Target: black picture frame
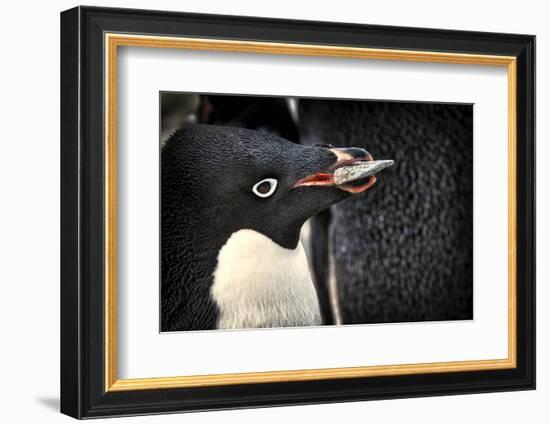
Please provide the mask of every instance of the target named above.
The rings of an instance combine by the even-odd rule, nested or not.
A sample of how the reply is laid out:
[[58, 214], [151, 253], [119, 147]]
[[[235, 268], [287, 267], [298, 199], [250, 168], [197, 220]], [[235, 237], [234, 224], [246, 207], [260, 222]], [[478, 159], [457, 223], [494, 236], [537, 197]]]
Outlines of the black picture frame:
[[[61, 412], [76, 418], [81, 418], [301, 404], [535, 389], [535, 37], [530, 35], [505, 34], [319, 22], [122, 9], [77, 7], [61, 13]], [[106, 32], [147, 34], [189, 37], [390, 49], [514, 56], [517, 60], [517, 366], [511, 369], [287, 382], [113, 392], [105, 391], [104, 290], [104, 195], [105, 183], [104, 144], [104, 36]]]

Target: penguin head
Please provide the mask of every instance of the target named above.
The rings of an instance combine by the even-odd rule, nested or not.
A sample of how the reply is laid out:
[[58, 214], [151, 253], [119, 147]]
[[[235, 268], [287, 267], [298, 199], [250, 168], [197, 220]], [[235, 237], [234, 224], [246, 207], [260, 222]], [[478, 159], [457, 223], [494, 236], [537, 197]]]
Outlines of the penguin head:
[[369, 161], [373, 158], [366, 150], [359, 148], [335, 148], [329, 145], [299, 145], [274, 135], [247, 129], [207, 125], [193, 125], [175, 132], [164, 144], [162, 152], [162, 192], [163, 218], [178, 222], [189, 222], [189, 214], [193, 215], [193, 222], [201, 236], [214, 235], [225, 240], [233, 233], [242, 229], [252, 229], [265, 235], [281, 246], [290, 249], [295, 248], [298, 242], [301, 227], [307, 219], [355, 193], [361, 192], [372, 186], [376, 180], [374, 176], [346, 185], [334, 185], [333, 172], [340, 167], [362, 161]]

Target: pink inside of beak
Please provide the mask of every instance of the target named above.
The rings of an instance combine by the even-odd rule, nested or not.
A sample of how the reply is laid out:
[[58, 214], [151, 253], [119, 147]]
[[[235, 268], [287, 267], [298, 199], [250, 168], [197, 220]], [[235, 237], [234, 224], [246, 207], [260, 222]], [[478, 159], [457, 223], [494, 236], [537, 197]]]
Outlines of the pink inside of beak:
[[[327, 172], [319, 172], [311, 175], [299, 180], [293, 187], [308, 186], [335, 186], [334, 181], [334, 174]], [[359, 161], [374, 161], [373, 157], [369, 154], [363, 158], [355, 158], [347, 154], [344, 149], [332, 148], [331, 150], [337, 157], [337, 162], [332, 166], [331, 171], [346, 165], [351, 165]], [[345, 184], [347, 185], [336, 186], [340, 189], [354, 194], [362, 192], [373, 186], [377, 180], [375, 176], [371, 176], [366, 183], [361, 185]]]

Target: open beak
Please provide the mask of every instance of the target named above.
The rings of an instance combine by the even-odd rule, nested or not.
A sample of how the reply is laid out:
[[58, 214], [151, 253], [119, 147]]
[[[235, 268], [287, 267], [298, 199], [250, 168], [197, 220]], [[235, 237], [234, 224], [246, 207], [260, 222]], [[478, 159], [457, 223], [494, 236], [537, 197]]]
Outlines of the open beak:
[[336, 187], [342, 190], [352, 193], [360, 193], [367, 190], [374, 185], [377, 180], [375, 174], [383, 169], [393, 165], [394, 161], [390, 160], [375, 161], [370, 153], [363, 149], [354, 147], [350, 148], [332, 148], [328, 148], [337, 158], [336, 162], [328, 169], [321, 172], [317, 172], [299, 180], [293, 187], [310, 186], [317, 186]]

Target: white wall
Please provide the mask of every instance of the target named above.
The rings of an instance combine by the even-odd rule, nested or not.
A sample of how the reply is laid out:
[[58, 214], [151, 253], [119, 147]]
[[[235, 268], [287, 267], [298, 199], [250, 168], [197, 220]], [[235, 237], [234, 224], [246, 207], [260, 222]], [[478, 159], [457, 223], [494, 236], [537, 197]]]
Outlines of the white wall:
[[[0, 132], [0, 259], [0, 283], [6, 291], [1, 298], [0, 310], [2, 338], [0, 342], [0, 414], [4, 423], [24, 423], [34, 420], [39, 423], [69, 422], [69, 418], [57, 414], [59, 337], [59, 87], [59, 11], [72, 7], [78, 3], [60, 0], [32, 3], [20, 1], [3, 3], [0, 28], [2, 32], [0, 94], [2, 108]], [[368, 2], [341, 0], [335, 2], [215, 0], [187, 1], [96, 1], [96, 5], [160, 9], [229, 14], [488, 31], [537, 34], [538, 114], [538, 239], [538, 390], [534, 392], [492, 394], [248, 410], [154, 417], [155, 423], [186, 423], [196, 424], [225, 422], [244, 424], [310, 421], [317, 423], [337, 423], [345, 419], [375, 423], [463, 424], [467, 422], [513, 424], [527, 419], [527, 423], [548, 423], [550, 416], [547, 404], [550, 399], [550, 316], [548, 312], [550, 267], [548, 263], [550, 230], [546, 217], [550, 216], [549, 192], [545, 185], [550, 179], [550, 168], [543, 165], [550, 152], [550, 135], [548, 94], [550, 69], [550, 29], [543, 1], [497, 1], [487, 2], [464, 0], [457, 2], [428, 1]], [[137, 417], [109, 422], [150, 423], [151, 417]]]

